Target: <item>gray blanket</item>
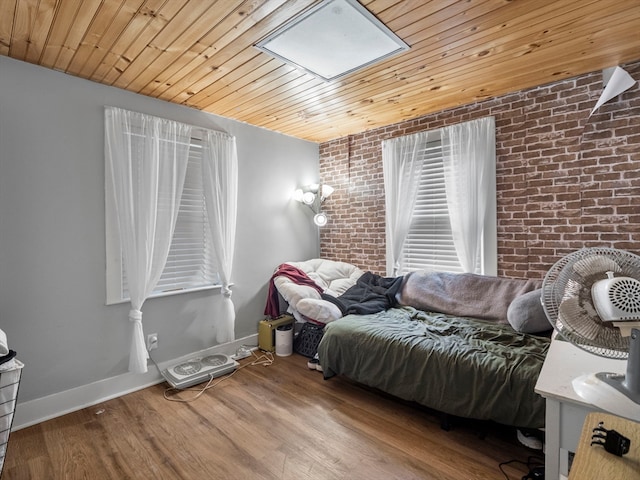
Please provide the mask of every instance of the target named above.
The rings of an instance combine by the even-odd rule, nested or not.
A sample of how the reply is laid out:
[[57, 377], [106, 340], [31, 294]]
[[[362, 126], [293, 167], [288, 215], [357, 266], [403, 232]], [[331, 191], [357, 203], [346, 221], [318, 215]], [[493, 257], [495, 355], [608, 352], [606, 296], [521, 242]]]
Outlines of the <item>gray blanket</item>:
[[537, 289], [541, 287], [541, 281], [488, 276], [472, 274], [460, 274], [420, 271], [406, 274], [398, 300], [400, 305], [409, 306], [426, 311], [435, 311], [456, 316], [477, 318], [506, 324], [508, 307], [513, 299], [518, 296]]

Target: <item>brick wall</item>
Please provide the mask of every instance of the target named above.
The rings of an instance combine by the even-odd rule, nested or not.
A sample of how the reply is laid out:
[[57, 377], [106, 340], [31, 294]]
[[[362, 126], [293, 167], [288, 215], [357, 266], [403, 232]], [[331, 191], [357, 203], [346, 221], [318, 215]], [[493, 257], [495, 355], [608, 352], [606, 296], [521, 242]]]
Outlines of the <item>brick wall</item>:
[[[606, 103], [589, 119], [589, 114], [602, 90], [602, 77], [599, 71], [571, 79], [460, 107], [324, 143], [320, 147], [320, 179], [336, 189], [323, 208], [329, 214], [329, 224], [321, 229], [321, 257], [346, 261], [380, 274], [385, 274], [385, 209], [381, 151], [381, 140], [492, 115], [496, 118], [498, 236], [498, 274], [520, 277], [542, 278], [550, 266], [562, 256], [581, 247], [606, 246], [628, 250], [640, 255], [640, 88], [637, 83], [632, 89]], [[640, 79], [640, 61], [622, 66], [636, 79]]]

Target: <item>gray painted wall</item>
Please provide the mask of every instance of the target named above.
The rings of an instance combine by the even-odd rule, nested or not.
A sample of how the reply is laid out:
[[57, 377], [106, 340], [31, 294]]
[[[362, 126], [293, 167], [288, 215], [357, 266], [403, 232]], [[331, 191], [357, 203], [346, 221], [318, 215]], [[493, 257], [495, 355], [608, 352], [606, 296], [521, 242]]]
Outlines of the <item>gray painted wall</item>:
[[[318, 233], [306, 211], [289, 198], [296, 186], [318, 180], [318, 145], [227, 119], [77, 78], [0, 56], [0, 328], [6, 332], [10, 346], [25, 365], [18, 399], [21, 403], [127, 373], [130, 338], [129, 304], [105, 306], [105, 251], [103, 106], [113, 105], [236, 135], [239, 161], [239, 196], [233, 296], [237, 314], [235, 338], [255, 334], [264, 308], [268, 281], [275, 267], [283, 261], [308, 259], [319, 255]], [[159, 333], [159, 349], [152, 353], [159, 363], [216, 345], [213, 312], [221, 294], [217, 290], [147, 300], [143, 307], [144, 333]]]

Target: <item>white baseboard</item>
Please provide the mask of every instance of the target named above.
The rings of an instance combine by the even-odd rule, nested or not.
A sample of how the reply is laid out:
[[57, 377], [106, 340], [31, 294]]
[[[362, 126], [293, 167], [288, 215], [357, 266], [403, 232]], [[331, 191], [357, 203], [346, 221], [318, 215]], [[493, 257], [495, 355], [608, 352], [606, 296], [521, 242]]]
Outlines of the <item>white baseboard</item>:
[[[16, 404], [12, 428], [14, 431], [94, 405], [163, 382], [163, 378], [154, 366], [146, 374], [132, 374], [128, 373], [40, 398]], [[227, 355], [233, 355], [241, 345], [257, 345], [259, 335], [255, 334], [225, 344], [217, 345], [203, 351], [209, 353], [223, 353]], [[162, 363], [163, 365], [176, 362], [179, 358]]]

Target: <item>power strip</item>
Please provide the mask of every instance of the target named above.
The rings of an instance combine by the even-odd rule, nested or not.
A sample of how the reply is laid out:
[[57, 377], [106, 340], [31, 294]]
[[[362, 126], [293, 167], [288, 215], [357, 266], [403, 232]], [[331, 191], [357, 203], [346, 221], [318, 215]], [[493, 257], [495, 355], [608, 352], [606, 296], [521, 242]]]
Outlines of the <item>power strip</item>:
[[258, 349], [258, 347], [256, 346], [252, 346], [242, 345], [242, 346], [238, 348], [235, 354], [231, 356], [232, 359], [237, 361], [248, 357], [252, 356], [252, 352]]

